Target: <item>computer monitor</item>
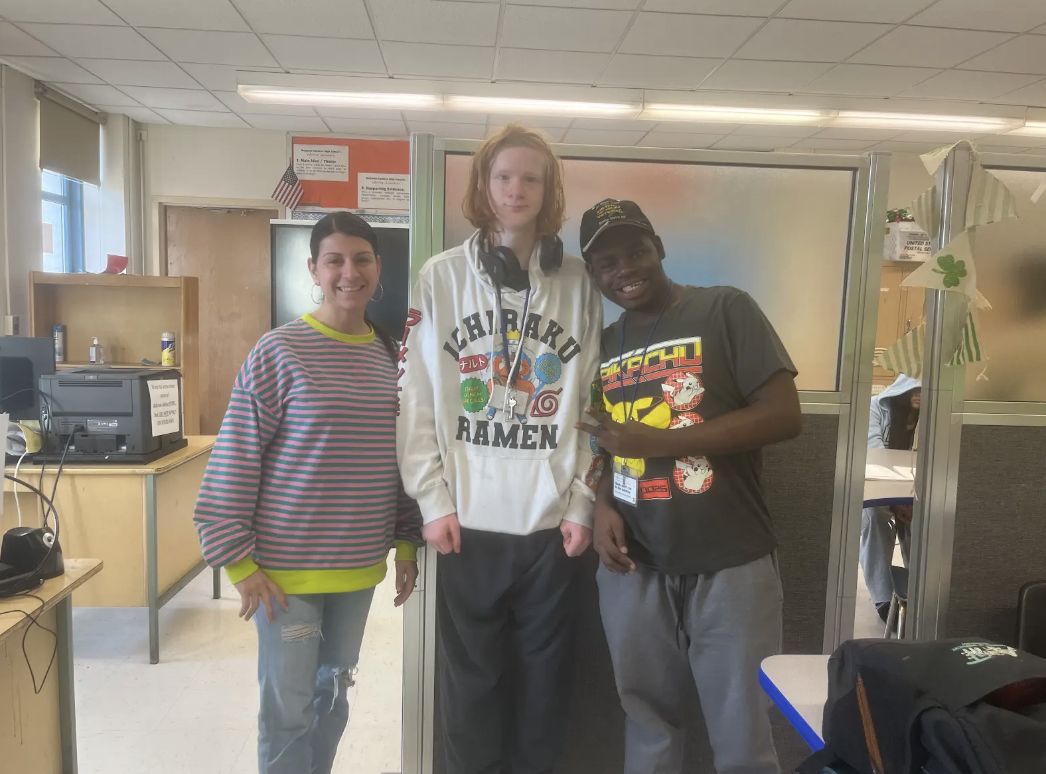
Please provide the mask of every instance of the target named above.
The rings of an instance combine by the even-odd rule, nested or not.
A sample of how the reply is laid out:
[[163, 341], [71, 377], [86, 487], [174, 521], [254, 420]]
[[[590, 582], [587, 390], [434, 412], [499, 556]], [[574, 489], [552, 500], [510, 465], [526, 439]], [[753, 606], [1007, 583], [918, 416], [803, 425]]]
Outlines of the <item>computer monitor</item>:
[[56, 370], [54, 342], [53, 337], [9, 337], [0, 337], [0, 413], [8, 413], [11, 420], [39, 420], [39, 381], [41, 376], [54, 374]]

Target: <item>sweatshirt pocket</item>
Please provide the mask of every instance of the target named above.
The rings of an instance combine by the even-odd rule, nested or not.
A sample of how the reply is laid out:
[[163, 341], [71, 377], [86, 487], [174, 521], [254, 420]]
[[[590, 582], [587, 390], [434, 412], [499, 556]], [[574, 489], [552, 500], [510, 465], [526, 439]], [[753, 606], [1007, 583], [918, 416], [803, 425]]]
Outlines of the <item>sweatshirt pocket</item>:
[[507, 459], [500, 457], [468, 454], [454, 451], [454, 481], [447, 481], [455, 490], [452, 494], [457, 505], [459, 521], [464, 528], [513, 534], [525, 534], [558, 526], [563, 512], [562, 494], [557, 489], [549, 461], [545, 459]]

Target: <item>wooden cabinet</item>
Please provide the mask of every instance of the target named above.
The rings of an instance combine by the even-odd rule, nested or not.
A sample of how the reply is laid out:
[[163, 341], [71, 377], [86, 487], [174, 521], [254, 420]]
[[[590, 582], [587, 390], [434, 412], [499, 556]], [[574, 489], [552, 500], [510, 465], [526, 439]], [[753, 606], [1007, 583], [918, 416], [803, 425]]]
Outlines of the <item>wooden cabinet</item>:
[[96, 336], [105, 349], [105, 365], [121, 368], [143, 368], [142, 359], [160, 362], [161, 334], [172, 331], [176, 338], [176, 367], [182, 374], [184, 429], [185, 435], [198, 435], [200, 423], [199, 396], [199, 331], [198, 282], [195, 277], [161, 277], [124, 275], [56, 274], [33, 272], [30, 278], [30, 330], [32, 336], [51, 336], [56, 323], [66, 326], [65, 361], [58, 368], [87, 367], [92, 338]]
[[[924, 320], [925, 291], [921, 288], [902, 287], [903, 280], [922, 264], [915, 262], [884, 262], [882, 267], [875, 347], [877, 351], [887, 348]], [[888, 385], [896, 379], [897, 373], [875, 366], [872, 383]]]

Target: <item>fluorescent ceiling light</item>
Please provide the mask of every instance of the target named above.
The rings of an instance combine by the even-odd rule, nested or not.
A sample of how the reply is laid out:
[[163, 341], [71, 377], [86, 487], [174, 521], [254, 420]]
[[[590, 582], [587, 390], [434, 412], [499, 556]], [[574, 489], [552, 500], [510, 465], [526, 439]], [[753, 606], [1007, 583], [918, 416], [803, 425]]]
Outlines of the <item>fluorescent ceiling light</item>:
[[838, 116], [829, 125], [836, 128], [879, 128], [905, 130], [920, 130], [968, 133], [997, 134], [1019, 127], [1023, 122], [1018, 119], [989, 117], [934, 115], [848, 111], [840, 111]]
[[1046, 137], [1046, 122], [1027, 121], [1024, 126], [1009, 132], [1010, 135], [1044, 137]]
[[674, 104], [652, 104], [645, 107], [640, 115], [641, 119], [666, 121], [762, 124], [815, 125], [822, 123], [836, 115], [835, 111], [722, 107]]
[[247, 102], [267, 104], [317, 106], [345, 106], [367, 108], [423, 110], [440, 110], [443, 106], [442, 95], [380, 92], [351, 92], [303, 89], [288, 89], [276, 87], [248, 86], [240, 85], [237, 91]]
[[640, 111], [639, 104], [534, 99], [490, 97], [463, 95], [446, 95], [445, 102], [447, 109], [468, 112], [522, 114], [540, 115], [597, 116], [620, 118], [634, 116]]

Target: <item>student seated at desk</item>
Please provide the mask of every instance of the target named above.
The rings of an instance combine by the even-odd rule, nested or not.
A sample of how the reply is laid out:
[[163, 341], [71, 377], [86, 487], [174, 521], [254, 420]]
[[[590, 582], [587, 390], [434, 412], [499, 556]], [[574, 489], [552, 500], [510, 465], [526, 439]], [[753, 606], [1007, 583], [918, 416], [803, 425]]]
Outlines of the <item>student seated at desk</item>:
[[242, 599], [241, 616], [255, 619], [258, 631], [260, 699], [258, 751], [260, 774], [329, 774], [349, 714], [347, 691], [352, 685], [374, 589], [385, 577], [387, 556], [395, 543], [397, 607], [409, 598], [417, 578], [416, 549], [421, 543], [421, 516], [416, 504], [404, 495], [397, 467], [395, 441], [397, 401], [396, 343], [370, 323], [365, 314], [367, 302], [378, 292], [381, 263], [375, 231], [361, 217], [338, 211], [317, 222], [312, 231], [309, 270], [321, 294], [319, 310], [264, 335], [251, 353], [234, 385], [231, 401], [199, 494], [195, 516], [205, 559], [213, 566], [225, 566]]
[[[908, 567], [912, 505], [896, 505], [863, 509], [860, 551], [860, 562], [871, 598], [882, 620], [886, 622], [894, 589], [891, 573], [894, 550], [898, 537], [897, 524], [905, 525], [899, 532], [903, 562]], [[921, 382], [902, 374], [882, 393], [873, 399], [871, 404], [868, 447], [908, 450], [913, 448], [921, 403]]]

